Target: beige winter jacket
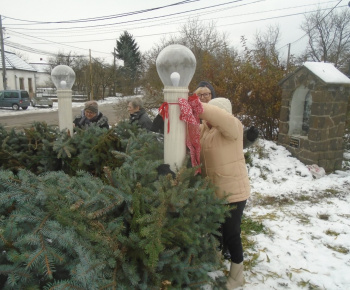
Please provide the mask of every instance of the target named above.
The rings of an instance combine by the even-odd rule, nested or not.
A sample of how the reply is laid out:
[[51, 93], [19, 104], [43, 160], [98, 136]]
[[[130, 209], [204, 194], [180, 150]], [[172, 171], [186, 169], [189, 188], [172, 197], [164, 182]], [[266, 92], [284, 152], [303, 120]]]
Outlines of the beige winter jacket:
[[[212, 105], [203, 103], [204, 112], [199, 116], [203, 121], [200, 126], [201, 132], [201, 152], [202, 174], [209, 177], [212, 182], [218, 187], [216, 194], [220, 199], [227, 195], [226, 199], [228, 203], [243, 201], [247, 199], [250, 195], [250, 187], [247, 169], [243, 151], [243, 127], [240, 121], [235, 117], [222, 109]], [[212, 127], [208, 127], [209, 122]]]

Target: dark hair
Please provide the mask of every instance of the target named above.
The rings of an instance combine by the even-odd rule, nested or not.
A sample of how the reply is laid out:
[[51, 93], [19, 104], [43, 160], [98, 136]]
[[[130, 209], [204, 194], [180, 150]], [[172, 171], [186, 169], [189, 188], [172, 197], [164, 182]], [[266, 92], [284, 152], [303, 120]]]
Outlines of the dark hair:
[[197, 89], [200, 87], [207, 87], [211, 92], [211, 99], [212, 99], [216, 98], [216, 94], [214, 89], [212, 85], [210, 83], [205, 81], [202, 81], [198, 84]]

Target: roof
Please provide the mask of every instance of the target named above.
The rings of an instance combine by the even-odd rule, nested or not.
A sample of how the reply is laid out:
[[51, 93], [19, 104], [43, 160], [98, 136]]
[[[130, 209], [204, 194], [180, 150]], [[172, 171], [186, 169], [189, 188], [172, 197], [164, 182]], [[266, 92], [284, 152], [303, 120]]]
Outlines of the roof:
[[30, 63], [31, 66], [39, 73], [43, 73], [50, 74], [50, 70], [51, 68], [49, 64], [45, 63]]
[[350, 79], [344, 74], [334, 67], [334, 65], [330, 63], [316, 62], [305, 62], [301, 67], [297, 68], [294, 72], [290, 73], [284, 78], [280, 80], [278, 84], [281, 85], [288, 79], [302, 69], [306, 69], [312, 72], [313, 74], [324, 82], [328, 84], [341, 84], [350, 85]]
[[326, 83], [333, 84], [350, 84], [350, 79], [344, 74], [334, 67], [334, 65], [330, 63], [316, 62], [306, 62], [302, 65], [305, 67]]
[[[32, 66], [19, 57], [13, 53], [5, 51], [4, 50], [5, 60], [5, 66], [7, 70], [22, 70], [36, 72], [37, 70]], [[0, 52], [0, 69], [2, 69], [2, 57]]]

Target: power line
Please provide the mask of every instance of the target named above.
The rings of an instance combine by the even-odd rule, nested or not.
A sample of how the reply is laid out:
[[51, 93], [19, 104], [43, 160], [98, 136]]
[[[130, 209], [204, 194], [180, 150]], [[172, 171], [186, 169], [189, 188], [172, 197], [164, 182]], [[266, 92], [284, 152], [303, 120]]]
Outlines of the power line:
[[[182, 21], [191, 17], [196, 17], [207, 14], [211, 14], [225, 10], [226, 11], [230, 9], [253, 4], [264, 1], [266, 0], [259, 0], [249, 3], [244, 3], [239, 5], [235, 5], [231, 7], [227, 7], [219, 9], [212, 11], [207, 11], [199, 13], [191, 14], [180, 17], [177, 15], [168, 17], [166, 20], [162, 19], [150, 19], [141, 23], [135, 23], [139, 26], [133, 27], [132, 25], [128, 24], [125, 29], [120, 27], [118, 24], [119, 29], [117, 30], [113, 27], [106, 28], [105, 26], [101, 27], [94, 27], [86, 29], [86, 27], [74, 28], [80, 31], [84, 32], [89, 31], [88, 33], [81, 34], [72, 36], [72, 37], [81, 36], [85, 36], [98, 33], [114, 33], [119, 31], [123, 31], [127, 30], [130, 31], [141, 28], [144, 28], [147, 23], [147, 28], [154, 26], [160, 26], [178, 24], [185, 23], [180, 21]], [[54, 35], [56, 37], [67, 37], [66, 31], [57, 31], [63, 35], [61, 36]], [[50, 35], [46, 35], [41, 37], [51, 37], [52, 33], [50, 31]], [[176, 20], [173, 23], [168, 21], [172, 19]], [[7, 28], [8, 31], [15, 32], [14, 30]], [[154, 23], [157, 22], [159, 23], [150, 25], [149, 23]], [[39, 31], [35, 31], [36, 34], [40, 33], [40, 29]], [[163, 21], [162, 24], [158, 22]], [[104, 29], [104, 32], [100, 31]], [[234, 15], [228, 16], [233, 17]], [[70, 35], [67, 36], [70, 37]], [[227, 17], [222, 17], [225, 18]], [[204, 19], [207, 20], [209, 19]]]
[[[116, 40], [116, 37], [110, 38], [99, 39], [93, 40], [83, 40], [79, 41], [77, 40], [70, 42], [65, 41], [64, 43], [60, 43], [55, 41], [49, 41], [49, 40], [36, 37], [15, 31], [17, 29], [8, 29], [7, 27], [7, 31], [15, 34], [19, 34], [23, 37], [27, 37], [40, 40], [46, 43], [51, 43], [57, 45], [65, 46], [70, 47], [81, 50], [86, 49], [68, 45], [70, 43], [74, 43], [99, 42], [103, 41]], [[314, 10], [312, 11], [307, 11], [307, 12], [284, 15], [274, 17], [262, 18], [250, 21], [246, 21], [234, 23], [223, 25], [219, 25], [219, 27], [234, 25], [242, 24], [267, 20], [272, 19], [288, 17], [309, 13], [315, 12]], [[304, 5], [285, 8], [269, 10], [262, 11], [243, 14], [244, 15], [249, 15], [263, 13], [295, 8], [313, 5], [311, 4], [309, 5]], [[140, 35], [133, 36], [138, 38], [158, 35], [162, 35], [180, 32], [178, 31], [174, 31], [170, 32], [169, 31], [162, 33], [155, 33]], [[172, 18], [176, 16], [176, 23], [180, 23], [178, 21], [179, 19], [178, 14], [185, 14], [189, 12], [199, 10], [195, 9], [193, 10], [189, 10], [182, 12], [165, 15]], [[199, 8], [200, 10], [204, 10], [208, 8], [212, 8], [217, 6], [235, 3], [240, 1], [231, 1], [225, 3]], [[152, 21], [159, 21], [158, 17], [145, 18], [146, 23]], [[262, 1], [262, 0], [249, 3], [243, 3], [239, 5], [235, 5], [233, 8], [236, 8], [237, 6], [250, 5], [254, 3]], [[95, 53], [110, 54], [110, 53], [101, 52], [93, 50]], [[216, 12], [205, 11], [207, 12], [202, 12], [202, 14], [214, 13]], [[129, 27], [123, 30], [133, 30], [138, 28], [132, 28]], [[93, 29], [100, 29], [95, 26], [92, 26]], [[81, 27], [78, 29], [86, 29], [86, 27]], [[164, 22], [158, 25], [166, 25]], [[12, 47], [16, 46], [16, 44], [12, 43]], [[334, 2], [334, 1], [323, 2], [325, 3]], [[189, 1], [183, 1], [177, 3], [187, 2]], [[79, 37], [79, 35], [74, 35], [74, 37]], [[340, 2], [333, 8], [337, 7]], [[194, 0], [189, 2], [195, 2]], [[222, 9], [228, 9], [227, 7]], [[233, 7], [228, 7], [230, 9]], [[132, 23], [134, 21], [129, 21]], [[42, 42], [38, 44], [43, 44]], [[157, 26], [156, 24], [153, 26]], [[113, 31], [114, 33], [117, 31]], [[67, 35], [64, 36], [67, 37]]]
[[7, 17], [6, 18], [13, 20], [24, 22], [27, 22], [24, 24], [16, 24], [19, 25], [29, 25], [46, 24], [44, 25], [51, 24], [61, 24], [70, 23], [68, 24], [75, 23], [86, 22], [99, 21], [103, 21], [105, 20], [117, 18], [140, 14], [148, 12], [155, 11], [161, 9], [189, 3], [200, 1], [201, 0], [187, 0], [183, 1], [167, 5], [148, 9], [138, 11], [128, 12], [125, 13], [106, 16], [89, 18], [73, 20], [61, 21], [51, 22], [47, 22], [35, 21], [19, 19], [15, 18]]
[[[319, 21], [321, 22], [337, 7], [342, 1], [343, 0], [340, 0], [327, 14]], [[303, 35], [303, 36], [291, 43], [292, 44], [296, 42], [297, 42], [303, 38], [307, 35], [307, 33]], [[310, 29], [312, 30], [318, 26], [316, 25], [312, 28]], [[346, 5], [344, 6], [340, 6], [340, 8], [343, 7], [347, 6]]]
[[[81, 48], [76, 47], [72, 46], [66, 44], [69, 42], [65, 42], [65, 44], [60, 43], [43, 39], [36, 37], [31, 36], [26, 34], [14, 31], [12, 26], [12, 29], [7, 28], [7, 31], [14, 33], [21, 34], [22, 36], [26, 36], [31, 38], [38, 39], [43, 41], [52, 43], [66, 46], [71, 47], [78, 49], [83, 49]], [[187, 13], [190, 11], [193, 11], [205, 9], [216, 7], [229, 4], [244, 1], [242, 0], [234, 0], [236, 1], [232, 1], [215, 5], [213, 5], [197, 9], [191, 10], [190, 10], [183, 12], [175, 13], [163, 16], [162, 17], [168, 16], [171, 15], [176, 15], [180, 14]], [[91, 42], [91, 40], [79, 41], [74, 40], [74, 43], [81, 42]], [[97, 40], [95, 41], [115, 40], [115, 38], [111, 39], [109, 39]], [[169, 32], [165, 32], [167, 33], [154, 34], [152, 35], [156, 35], [169, 34]], [[159, 17], [154, 17], [152, 18], [146, 18], [146, 20], [152, 19], [150, 20], [152, 20]], [[185, 2], [196, 2], [194, 1], [182, 1]], [[10, 47], [12, 47], [16, 46], [14, 44], [10, 44], [13, 45]], [[20, 49], [20, 45], [18, 45], [17, 48]], [[84, 29], [88, 28], [85, 25]], [[140, 36], [140, 37], [144, 37], [147, 35]], [[106, 54], [107, 53], [101, 52], [98, 53], [102, 53]], [[30, 50], [29, 49], [28, 47], [26, 51]], [[50, 56], [53, 53], [49, 53]], [[94, 28], [97, 26], [93, 26]], [[141, 18], [140, 20], [137, 21], [141, 21]], [[93, 51], [96, 52], [98, 51]]]
[[[238, 22], [227, 24], [217, 26], [219, 27], [235, 25], [250, 23], [280, 18], [284, 18], [294, 16], [310, 13], [316, 12], [318, 10], [314, 10], [310, 11], [291, 14], [282, 15], [273, 17], [262, 18], [253, 20]], [[296, 8], [305, 6], [309, 6], [307, 5], [303, 5], [301, 6], [297, 6], [291, 7], [272, 10], [267, 10], [259, 12], [242, 14], [244, 15], [248, 15], [267, 12], [283, 10], [292, 8]], [[79, 41], [75, 40], [73, 43], [80, 43], [98, 41], [113, 40], [116, 38], [108, 38], [110, 39], [86, 40]], [[180, 31], [174, 31], [172, 32], [157, 33], [155, 34], [139, 35], [135, 37], [145, 37], [149, 36], [160, 35], [179, 32]], [[50, 42], [50, 41], [43, 39], [18, 32], [11, 30], [13, 29], [8, 29], [8, 31], [19, 34], [24, 35], [25, 35], [32, 38], [36, 38], [43, 41], [47, 41]], [[51, 42], [56, 44], [60, 44], [61, 43], [51, 41]], [[327, 10], [330, 8], [326, 8], [324, 9], [320, 9], [323, 10]], [[72, 48], [76, 48], [80, 49], [78, 47], [74, 47]], [[338, 8], [345, 7], [343, 6], [342, 6]], [[164, 23], [160, 25], [165, 25]], [[69, 42], [64, 42], [67, 43], [71, 43]], [[76, 35], [73, 36], [76, 37]]]
[[114, 23], [101, 24], [97, 25], [93, 25], [81, 27], [68, 27], [48, 28], [41, 28], [37, 29], [27, 28], [20, 28], [23, 30], [37, 31], [64, 30], [78, 29], [78, 28], [82, 29], [91, 28], [102, 27], [111, 26], [130, 23], [141, 22], [141, 21], [157, 19], [178, 15], [191, 12], [212, 8], [229, 4], [237, 2], [245, 1], [243, 0], [235, 0], [229, 2], [218, 4], [213, 5], [205, 7], [189, 10], [181, 12], [173, 13], [164, 15], [145, 18], [138, 19], [134, 20], [125, 21]]

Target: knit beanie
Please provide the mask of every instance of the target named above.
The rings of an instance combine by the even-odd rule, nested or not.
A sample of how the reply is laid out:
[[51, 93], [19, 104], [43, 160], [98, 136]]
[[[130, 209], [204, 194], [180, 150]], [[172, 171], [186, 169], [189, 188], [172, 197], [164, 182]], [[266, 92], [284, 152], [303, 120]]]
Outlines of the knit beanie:
[[208, 82], [204, 81], [202, 81], [198, 84], [197, 89], [200, 87], [206, 87], [211, 91], [211, 95], [212, 99], [216, 98], [216, 94], [214, 89], [212, 85]]
[[220, 97], [218, 98], [217, 98], [210, 100], [208, 104], [213, 105], [225, 110], [226, 111], [231, 114], [232, 114], [232, 106], [230, 100], [226, 98], [222, 98]]
[[97, 114], [98, 112], [98, 103], [95, 101], [89, 101], [85, 103], [85, 110], [88, 110], [92, 112]]

